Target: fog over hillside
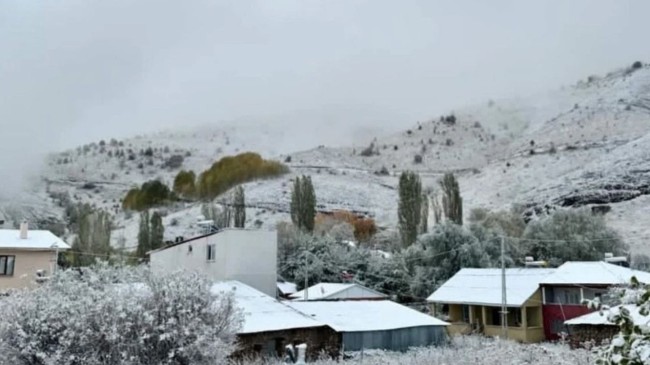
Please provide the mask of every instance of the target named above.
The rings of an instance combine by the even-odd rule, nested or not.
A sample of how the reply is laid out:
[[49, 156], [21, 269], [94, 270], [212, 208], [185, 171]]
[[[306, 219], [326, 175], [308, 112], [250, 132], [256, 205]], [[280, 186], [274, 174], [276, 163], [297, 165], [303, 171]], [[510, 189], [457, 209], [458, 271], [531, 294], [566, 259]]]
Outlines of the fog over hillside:
[[8, 195], [23, 185], [24, 173], [38, 168], [42, 154], [103, 138], [122, 137], [192, 124], [285, 122], [295, 139], [296, 150], [319, 144], [351, 143], [351, 139], [366, 138], [368, 127], [384, 132], [400, 130], [421, 119], [444, 113], [455, 107], [501, 97], [523, 95], [575, 82], [577, 78], [604, 72], [637, 59], [650, 59], [650, 49], [644, 46], [650, 27], [644, 16], [650, 11], [650, 2], [574, 1], [570, 2], [464, 1], [404, 1], [342, 1], [338, 2], [270, 1], [225, 2], [217, 1], [174, 2], [166, 1], [68, 1], [64, 4], [9, 0], [0, 2], [0, 173], [4, 180], [0, 191]]

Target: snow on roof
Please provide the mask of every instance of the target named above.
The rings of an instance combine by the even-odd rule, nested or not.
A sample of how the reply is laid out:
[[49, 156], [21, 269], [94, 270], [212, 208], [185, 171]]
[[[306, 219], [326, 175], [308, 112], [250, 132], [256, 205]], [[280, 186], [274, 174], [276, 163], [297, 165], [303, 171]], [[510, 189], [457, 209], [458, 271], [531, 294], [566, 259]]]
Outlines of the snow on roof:
[[277, 287], [280, 292], [285, 295], [289, 294], [293, 294], [297, 292], [297, 286], [295, 283], [287, 282], [282, 282], [278, 281], [277, 283]]
[[54, 249], [54, 244], [60, 250], [65, 250], [71, 248], [68, 244], [58, 237], [49, 231], [45, 230], [29, 230], [26, 239], [20, 239], [20, 230], [8, 229], [0, 229], [0, 248], [36, 250], [48, 249], [46, 250]]
[[[345, 284], [343, 283], [320, 283], [307, 288], [308, 299], [313, 301], [318, 300], [334, 299], [333, 297], [337, 294], [342, 294], [343, 292], [352, 288], [356, 288], [365, 293], [362, 295], [357, 295], [353, 294], [349, 296], [342, 296], [348, 299], [381, 298], [386, 298], [386, 295], [360, 285], [352, 283]], [[289, 296], [295, 300], [304, 300], [305, 290], [302, 290]], [[335, 298], [340, 300], [340, 297]]]
[[[426, 299], [430, 302], [445, 303], [455, 303], [481, 305], [501, 305], [502, 301], [501, 280], [501, 269], [483, 268], [484, 269], [464, 268], [457, 273]], [[540, 281], [553, 273], [556, 269], [536, 268], [508, 268], [506, 272], [506, 297], [507, 305], [513, 307], [521, 306], [538, 290]]]
[[572, 284], [587, 285], [607, 285], [628, 284], [634, 275], [640, 282], [646, 283], [650, 283], [650, 273], [631, 269], [601, 261], [587, 262], [579, 262], [567, 262], [556, 269], [555, 273], [545, 278], [540, 284], [555, 285], [562, 284], [568, 285]]
[[377, 301], [371, 300], [369, 301], [341, 301], [289, 302], [290, 306], [333, 328], [338, 332], [355, 332], [389, 330], [403, 328], [426, 326], [447, 326], [447, 323], [436, 318], [388, 300]]
[[565, 321], [565, 325], [616, 325], [609, 320], [610, 315], [616, 315], [620, 312], [620, 308], [624, 307], [628, 310], [633, 321], [637, 325], [648, 326], [650, 320], [650, 316], [645, 316], [639, 313], [639, 307], [635, 305], [624, 305], [610, 308], [609, 310], [597, 311], [590, 313]]
[[244, 334], [300, 328], [320, 327], [325, 325], [303, 314], [273, 298], [249, 286], [237, 281], [223, 281], [213, 285], [210, 291], [214, 294], [228, 292], [232, 292], [237, 303], [244, 313], [244, 321], [242, 329], [239, 333]]

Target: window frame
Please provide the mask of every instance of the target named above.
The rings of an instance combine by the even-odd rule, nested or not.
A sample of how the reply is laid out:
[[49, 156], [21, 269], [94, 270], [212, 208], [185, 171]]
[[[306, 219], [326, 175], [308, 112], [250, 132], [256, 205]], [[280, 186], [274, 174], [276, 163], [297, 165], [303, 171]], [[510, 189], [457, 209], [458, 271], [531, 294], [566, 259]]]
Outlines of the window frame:
[[[0, 273], [0, 277], [10, 277], [14, 275], [15, 270], [16, 256], [14, 255], [0, 255]], [[11, 263], [11, 266], [8, 264]], [[9, 272], [9, 268], [11, 269]]]
[[216, 244], [207, 244], [206, 247], [206, 261], [209, 262], [214, 262], [216, 259]]

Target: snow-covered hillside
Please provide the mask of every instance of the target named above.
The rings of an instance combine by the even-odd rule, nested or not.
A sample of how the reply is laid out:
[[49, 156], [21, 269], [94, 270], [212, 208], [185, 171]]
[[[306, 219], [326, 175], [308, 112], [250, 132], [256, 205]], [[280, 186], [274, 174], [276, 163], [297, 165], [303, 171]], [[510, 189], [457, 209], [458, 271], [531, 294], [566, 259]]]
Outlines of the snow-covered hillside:
[[[411, 128], [387, 135], [366, 129], [366, 140], [354, 146], [319, 146], [304, 150], [304, 141], [298, 143], [286, 125], [246, 126], [187, 128], [119, 141], [106, 140], [51, 156], [43, 173], [46, 183], [31, 196], [30, 210], [37, 210], [43, 205], [50, 215], [62, 212], [48, 196], [68, 192], [74, 201], [88, 202], [113, 211], [117, 225], [114, 240], [123, 238], [128, 246], [135, 246], [138, 218], [120, 210], [120, 200], [129, 188], [150, 179], [158, 178], [170, 185], [178, 169], [204, 170], [220, 157], [244, 151], [257, 151], [265, 157], [287, 162], [292, 172], [276, 179], [245, 183], [248, 224], [269, 227], [282, 220], [287, 220], [292, 178], [301, 174], [312, 175], [320, 209], [349, 209], [373, 216], [381, 226], [390, 227], [396, 224], [397, 176], [404, 170], [418, 170], [426, 185], [435, 189], [438, 176], [447, 171], [455, 171], [459, 176], [466, 214], [473, 208], [507, 209], [513, 202], [526, 204], [531, 215], [553, 207], [608, 205], [612, 208], [606, 217], [628, 240], [636, 250], [643, 250], [643, 241], [650, 237], [650, 230], [640, 217], [649, 212], [650, 174], [650, 66], [637, 69], [626, 68], [602, 77], [592, 77], [573, 86], [525, 98], [487, 101], [482, 105], [464, 108], [412, 124]], [[200, 210], [198, 203], [167, 207], [166, 238], [190, 234]]]

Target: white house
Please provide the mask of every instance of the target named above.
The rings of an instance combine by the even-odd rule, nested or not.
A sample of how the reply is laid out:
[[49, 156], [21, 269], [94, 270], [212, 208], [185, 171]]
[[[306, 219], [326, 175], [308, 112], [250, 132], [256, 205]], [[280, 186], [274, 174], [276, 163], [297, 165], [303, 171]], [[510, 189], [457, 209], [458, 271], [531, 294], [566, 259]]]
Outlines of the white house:
[[30, 288], [35, 286], [37, 282], [48, 277], [56, 270], [58, 253], [71, 248], [68, 244], [47, 230], [29, 230], [27, 222], [22, 222], [20, 230], [10, 229], [0, 229], [0, 292], [10, 289]]
[[248, 285], [272, 297], [276, 297], [277, 261], [277, 236], [275, 231], [240, 229], [229, 229], [224, 230], [197, 237], [173, 244], [150, 252], [150, 264], [153, 271], [163, 272], [183, 269], [202, 273], [213, 281], [236, 280]]
[[295, 301], [302, 301], [306, 300], [313, 301], [350, 300], [378, 300], [387, 299], [389, 296], [358, 284], [350, 283], [320, 283], [288, 296]]

